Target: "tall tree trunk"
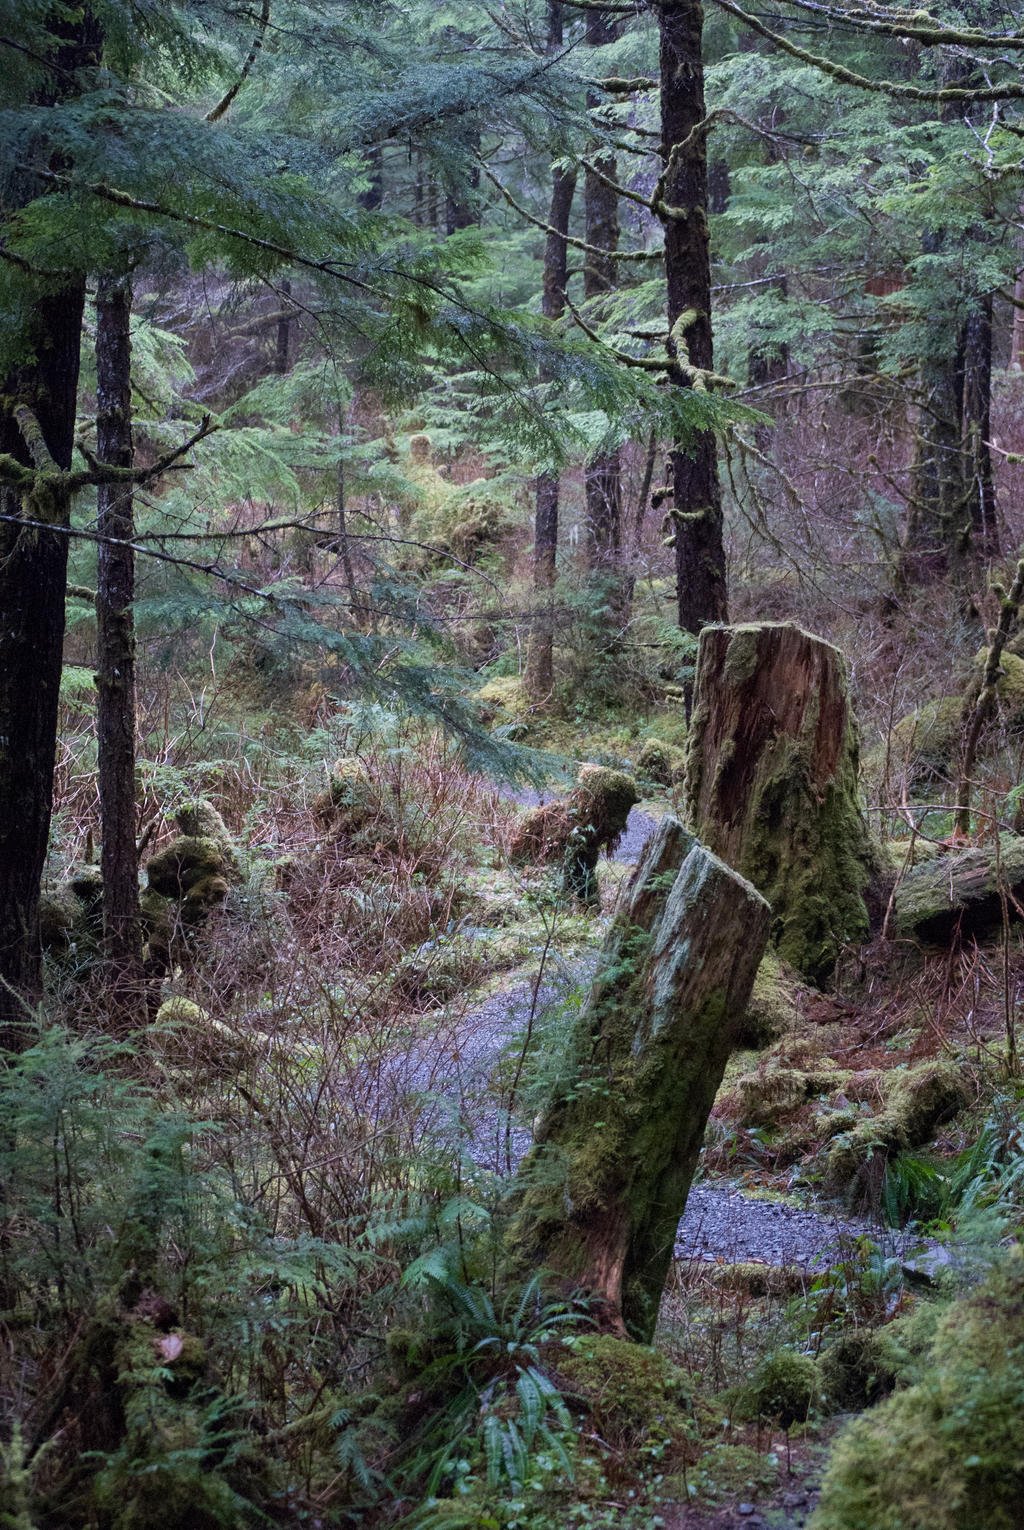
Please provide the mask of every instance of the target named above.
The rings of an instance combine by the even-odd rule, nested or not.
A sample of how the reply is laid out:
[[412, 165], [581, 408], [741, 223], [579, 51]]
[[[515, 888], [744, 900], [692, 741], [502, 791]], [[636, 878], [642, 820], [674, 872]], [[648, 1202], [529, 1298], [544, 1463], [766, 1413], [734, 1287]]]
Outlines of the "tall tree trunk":
[[[713, 368], [709, 246], [706, 135], [699, 127], [705, 117], [702, 45], [703, 8], [698, 0], [659, 0], [662, 155], [668, 169], [664, 191], [665, 256], [669, 331], [679, 359], [698, 369]], [[681, 628], [696, 634], [705, 624], [727, 620], [727, 595], [721, 495], [714, 433], [704, 430], [691, 439], [676, 441], [671, 454], [674, 507], [678, 617]], [[671, 381], [681, 389], [693, 385], [684, 370], [674, 370]]]
[[[592, 571], [615, 577], [621, 557], [621, 461], [618, 447], [595, 454], [585, 466], [585, 497], [588, 565]], [[595, 254], [592, 248], [584, 256], [584, 299], [590, 302], [592, 320], [601, 317], [598, 299], [617, 287], [617, 263], [614, 257], [619, 242], [618, 193], [588, 167], [585, 177], [585, 242], [606, 254]], [[586, 20], [586, 42], [591, 46], [602, 46], [616, 40], [619, 29], [617, 19], [597, 10], [588, 10]], [[617, 171], [615, 153], [594, 149], [593, 162], [604, 175], [614, 181]], [[588, 93], [588, 107], [601, 106], [604, 98], [594, 90]]]
[[[44, 502], [0, 489], [0, 535], [0, 1045], [18, 1050], [25, 1041], [26, 1006], [41, 994], [42, 966], [39, 938], [39, 892], [50, 827], [65, 614], [68, 503], [57, 493]], [[14, 411], [27, 406], [38, 423], [43, 445], [60, 469], [71, 467], [85, 286], [84, 275], [36, 301], [25, 333], [33, 358], [4, 378], [0, 390], [0, 450], [26, 466], [34, 466], [31, 449]], [[78, 93], [76, 70], [98, 63], [102, 33], [87, 10], [53, 26], [55, 72], [63, 96]], [[8, 188], [7, 208], [28, 202], [40, 189], [30, 176]]]
[[[99, 538], [97, 600], [98, 695], [97, 716], [100, 811], [101, 815], [104, 954], [116, 1007], [130, 1018], [142, 1019], [143, 996], [136, 837], [135, 750], [135, 643], [133, 613], [134, 585], [134, 500], [131, 486], [102, 485], [97, 489]], [[96, 347], [97, 383], [97, 454], [100, 461], [126, 469], [133, 465], [131, 398], [131, 281], [127, 275], [104, 275], [98, 281]]]
[[[536, 489], [533, 595], [535, 609], [529, 639], [523, 685], [535, 705], [550, 696], [553, 685], [553, 650], [554, 616], [552, 601], [556, 573], [559, 509], [559, 478], [556, 472], [538, 474]], [[575, 172], [557, 168], [552, 170], [552, 191], [545, 248], [542, 300], [542, 312], [549, 320], [558, 320], [564, 312], [567, 278], [567, 232], [576, 183]], [[548, 0], [548, 51], [553, 53], [563, 45], [562, 0]], [[545, 373], [540, 381], [550, 381]]]

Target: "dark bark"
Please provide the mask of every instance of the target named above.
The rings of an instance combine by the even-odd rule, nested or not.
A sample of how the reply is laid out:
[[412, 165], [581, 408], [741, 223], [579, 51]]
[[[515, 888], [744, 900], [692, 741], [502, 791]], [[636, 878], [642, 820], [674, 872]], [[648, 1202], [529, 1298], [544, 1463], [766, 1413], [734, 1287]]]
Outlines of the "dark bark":
[[[141, 928], [139, 911], [135, 779], [135, 705], [134, 556], [130, 544], [134, 536], [134, 500], [131, 486], [100, 485], [97, 491], [99, 536], [97, 596], [97, 725], [102, 854], [104, 954], [112, 993], [118, 1008], [142, 1018]], [[130, 319], [132, 298], [130, 278], [123, 276], [102, 276], [98, 282], [96, 349], [97, 379], [97, 456], [101, 462], [129, 469], [133, 464]]]
[[[588, 563], [592, 571], [614, 574], [621, 559], [621, 461], [618, 447], [595, 454], [586, 465], [584, 474]], [[617, 263], [614, 256], [619, 244], [618, 197], [614, 189], [588, 167], [585, 177], [585, 240], [592, 247], [584, 256], [584, 299], [589, 302], [592, 321], [601, 317], [599, 298], [617, 288]], [[602, 46], [615, 40], [620, 29], [617, 19], [599, 11], [588, 10], [586, 20], [586, 42], [592, 46]], [[614, 152], [594, 150], [593, 163], [612, 181], [618, 176]], [[588, 92], [588, 105], [593, 109], [604, 101], [599, 92]]]
[[[559, 511], [559, 478], [557, 473], [541, 473], [536, 480], [534, 563], [534, 616], [530, 634], [524, 680], [527, 692], [536, 703], [542, 701], [552, 693], [554, 616], [552, 597], [556, 576]], [[576, 183], [576, 172], [555, 168], [552, 173], [552, 191], [545, 248], [542, 299], [542, 315], [555, 322], [564, 313], [568, 266], [566, 238]], [[553, 52], [562, 46], [562, 0], [549, 0], [548, 50]]]
[[[15, 519], [0, 522], [0, 1045], [18, 1049], [26, 1041], [26, 1003], [33, 1004], [41, 994], [42, 966], [39, 938], [39, 895], [51, 815], [64, 627], [68, 537], [60, 530], [68, 524], [68, 496], [58, 486], [49, 494], [21, 497], [0, 489], [0, 513]], [[14, 410], [25, 405], [39, 424], [43, 446], [59, 469], [68, 469], [72, 462], [85, 275], [36, 300], [25, 334], [33, 356], [0, 383], [0, 449], [27, 467], [35, 464]], [[56, 87], [40, 100], [43, 106], [78, 92], [76, 70], [97, 63], [102, 39], [96, 22], [87, 12], [53, 26]], [[40, 189], [29, 175], [8, 189], [7, 208], [28, 202]], [[51, 522], [56, 530], [17, 524], [19, 519]]]
[[[710, 370], [713, 366], [706, 135], [697, 128], [705, 116], [702, 44], [703, 9], [698, 0], [661, 0], [659, 9], [662, 155], [669, 167], [663, 199], [669, 211], [663, 213], [669, 328], [678, 357], [693, 367]], [[678, 619], [683, 629], [697, 634], [707, 623], [727, 621], [727, 596], [721, 495], [714, 433], [705, 430], [688, 439], [675, 442], [671, 454], [674, 507]], [[684, 370], [674, 370], [671, 381], [681, 389], [693, 385]]]

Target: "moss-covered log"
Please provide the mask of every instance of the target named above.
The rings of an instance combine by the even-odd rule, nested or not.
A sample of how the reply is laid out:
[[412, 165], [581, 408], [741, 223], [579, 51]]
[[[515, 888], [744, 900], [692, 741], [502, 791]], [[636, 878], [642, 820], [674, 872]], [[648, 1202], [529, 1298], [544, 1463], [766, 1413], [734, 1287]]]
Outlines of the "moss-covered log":
[[649, 1341], [708, 1117], [767, 941], [770, 910], [757, 891], [698, 843], [675, 819], [665, 818], [650, 842], [617, 907], [587, 1004], [578, 1020], [561, 1082], [535, 1133], [535, 1143], [514, 1186], [515, 1214], [509, 1236], [513, 1257], [524, 1265], [547, 1267], [570, 1287], [587, 1288], [604, 1306], [610, 1323]]
[[892, 929], [894, 934], [946, 945], [955, 934], [982, 936], [1001, 925], [1005, 908], [1008, 919], [1018, 921], [1024, 902], [1024, 838], [1003, 836], [999, 845], [971, 847], [955, 854], [943, 854], [909, 870], [895, 893]]
[[704, 844], [747, 879], [767, 898], [773, 910], [772, 941], [781, 956], [809, 980], [820, 985], [829, 980], [840, 945], [866, 936], [869, 921], [864, 894], [873, 874], [874, 856], [858, 793], [858, 735], [848, 701], [844, 662], [836, 648], [788, 623], [704, 628], [700, 641], [685, 787], [689, 824]]

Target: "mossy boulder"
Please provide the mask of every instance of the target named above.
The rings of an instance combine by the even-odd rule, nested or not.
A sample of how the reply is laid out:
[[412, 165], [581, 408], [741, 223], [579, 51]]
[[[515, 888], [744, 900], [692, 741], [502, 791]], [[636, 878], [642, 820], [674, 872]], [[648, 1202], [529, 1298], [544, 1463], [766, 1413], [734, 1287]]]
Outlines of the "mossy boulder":
[[146, 867], [149, 888], [166, 898], [181, 901], [196, 894], [194, 901], [222, 902], [227, 892], [227, 876], [231, 868], [223, 846], [218, 840], [208, 837], [180, 836], [151, 858]]
[[952, 1060], [937, 1059], [894, 1072], [886, 1082], [884, 1109], [832, 1140], [825, 1159], [824, 1182], [835, 1191], [856, 1189], [873, 1170], [879, 1171], [893, 1153], [923, 1146], [932, 1140], [939, 1125], [949, 1121], [970, 1102], [972, 1094], [964, 1071]]
[[1024, 901], [1024, 838], [1003, 835], [998, 845], [975, 846], [935, 857], [907, 872], [895, 890], [892, 928], [895, 935], [946, 945], [954, 935], [983, 937], [1000, 926], [1005, 912], [1009, 920], [1018, 920]]
[[682, 780], [685, 768], [685, 750], [660, 738], [649, 738], [642, 747], [637, 759], [637, 774], [659, 785], [668, 787]]
[[102, 876], [99, 866], [84, 864], [74, 869], [65, 884], [53, 891], [41, 894], [39, 907], [40, 939], [42, 948], [70, 968], [86, 968], [99, 957], [102, 941]]
[[804, 1422], [820, 1399], [821, 1385], [817, 1366], [811, 1357], [792, 1349], [779, 1348], [764, 1358], [758, 1366], [750, 1384], [751, 1395], [758, 1417], [788, 1429], [795, 1423]]
[[878, 1404], [849, 1427], [834, 1447], [811, 1530], [1004, 1530], [1019, 1530], [1024, 1492], [1024, 1457], [1021, 1428], [1021, 1400], [1024, 1396], [1024, 1260], [1018, 1247], [985, 1285], [956, 1303], [939, 1323], [926, 1368], [918, 1383]]
[[[904, 775], [910, 790], [955, 776], [957, 759], [962, 744], [964, 724], [964, 696], [958, 695], [933, 699], [902, 717], [893, 727], [889, 738], [888, 757], [890, 774]], [[885, 750], [875, 749], [866, 763], [872, 774], [881, 772], [885, 759]]]
[[337, 759], [332, 767], [326, 788], [313, 799], [312, 814], [321, 826], [330, 830], [334, 838], [353, 834], [364, 828], [380, 814], [380, 800], [365, 763], [356, 756]]
[[759, 1068], [738, 1078], [722, 1102], [722, 1111], [741, 1125], [751, 1127], [771, 1126], [813, 1098], [836, 1087], [837, 1076], [834, 1070], [806, 1071], [793, 1067], [776, 1065]]

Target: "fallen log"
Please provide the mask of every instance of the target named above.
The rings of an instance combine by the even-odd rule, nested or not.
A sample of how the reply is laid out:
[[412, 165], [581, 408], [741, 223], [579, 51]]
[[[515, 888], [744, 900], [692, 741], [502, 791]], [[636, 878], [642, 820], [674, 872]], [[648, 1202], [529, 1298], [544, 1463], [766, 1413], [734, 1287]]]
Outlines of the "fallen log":
[[858, 784], [858, 735], [848, 699], [844, 662], [837, 648], [789, 623], [707, 627], [701, 632], [685, 781], [686, 819], [702, 843], [756, 886], [773, 907], [772, 942], [780, 957], [818, 987], [829, 981], [841, 945], [867, 936], [869, 924], [865, 893], [875, 871], [875, 856], [860, 803]]
[[513, 1264], [520, 1268], [546, 1267], [565, 1288], [584, 1288], [595, 1300], [609, 1326], [649, 1341], [710, 1110], [749, 1000], [752, 983], [767, 942], [770, 909], [756, 890], [708, 851], [674, 819], [666, 818], [652, 837], [616, 909], [589, 997], [574, 1030], [561, 1081], [535, 1130], [535, 1142], [512, 1187], [514, 1213], [507, 1240]]

